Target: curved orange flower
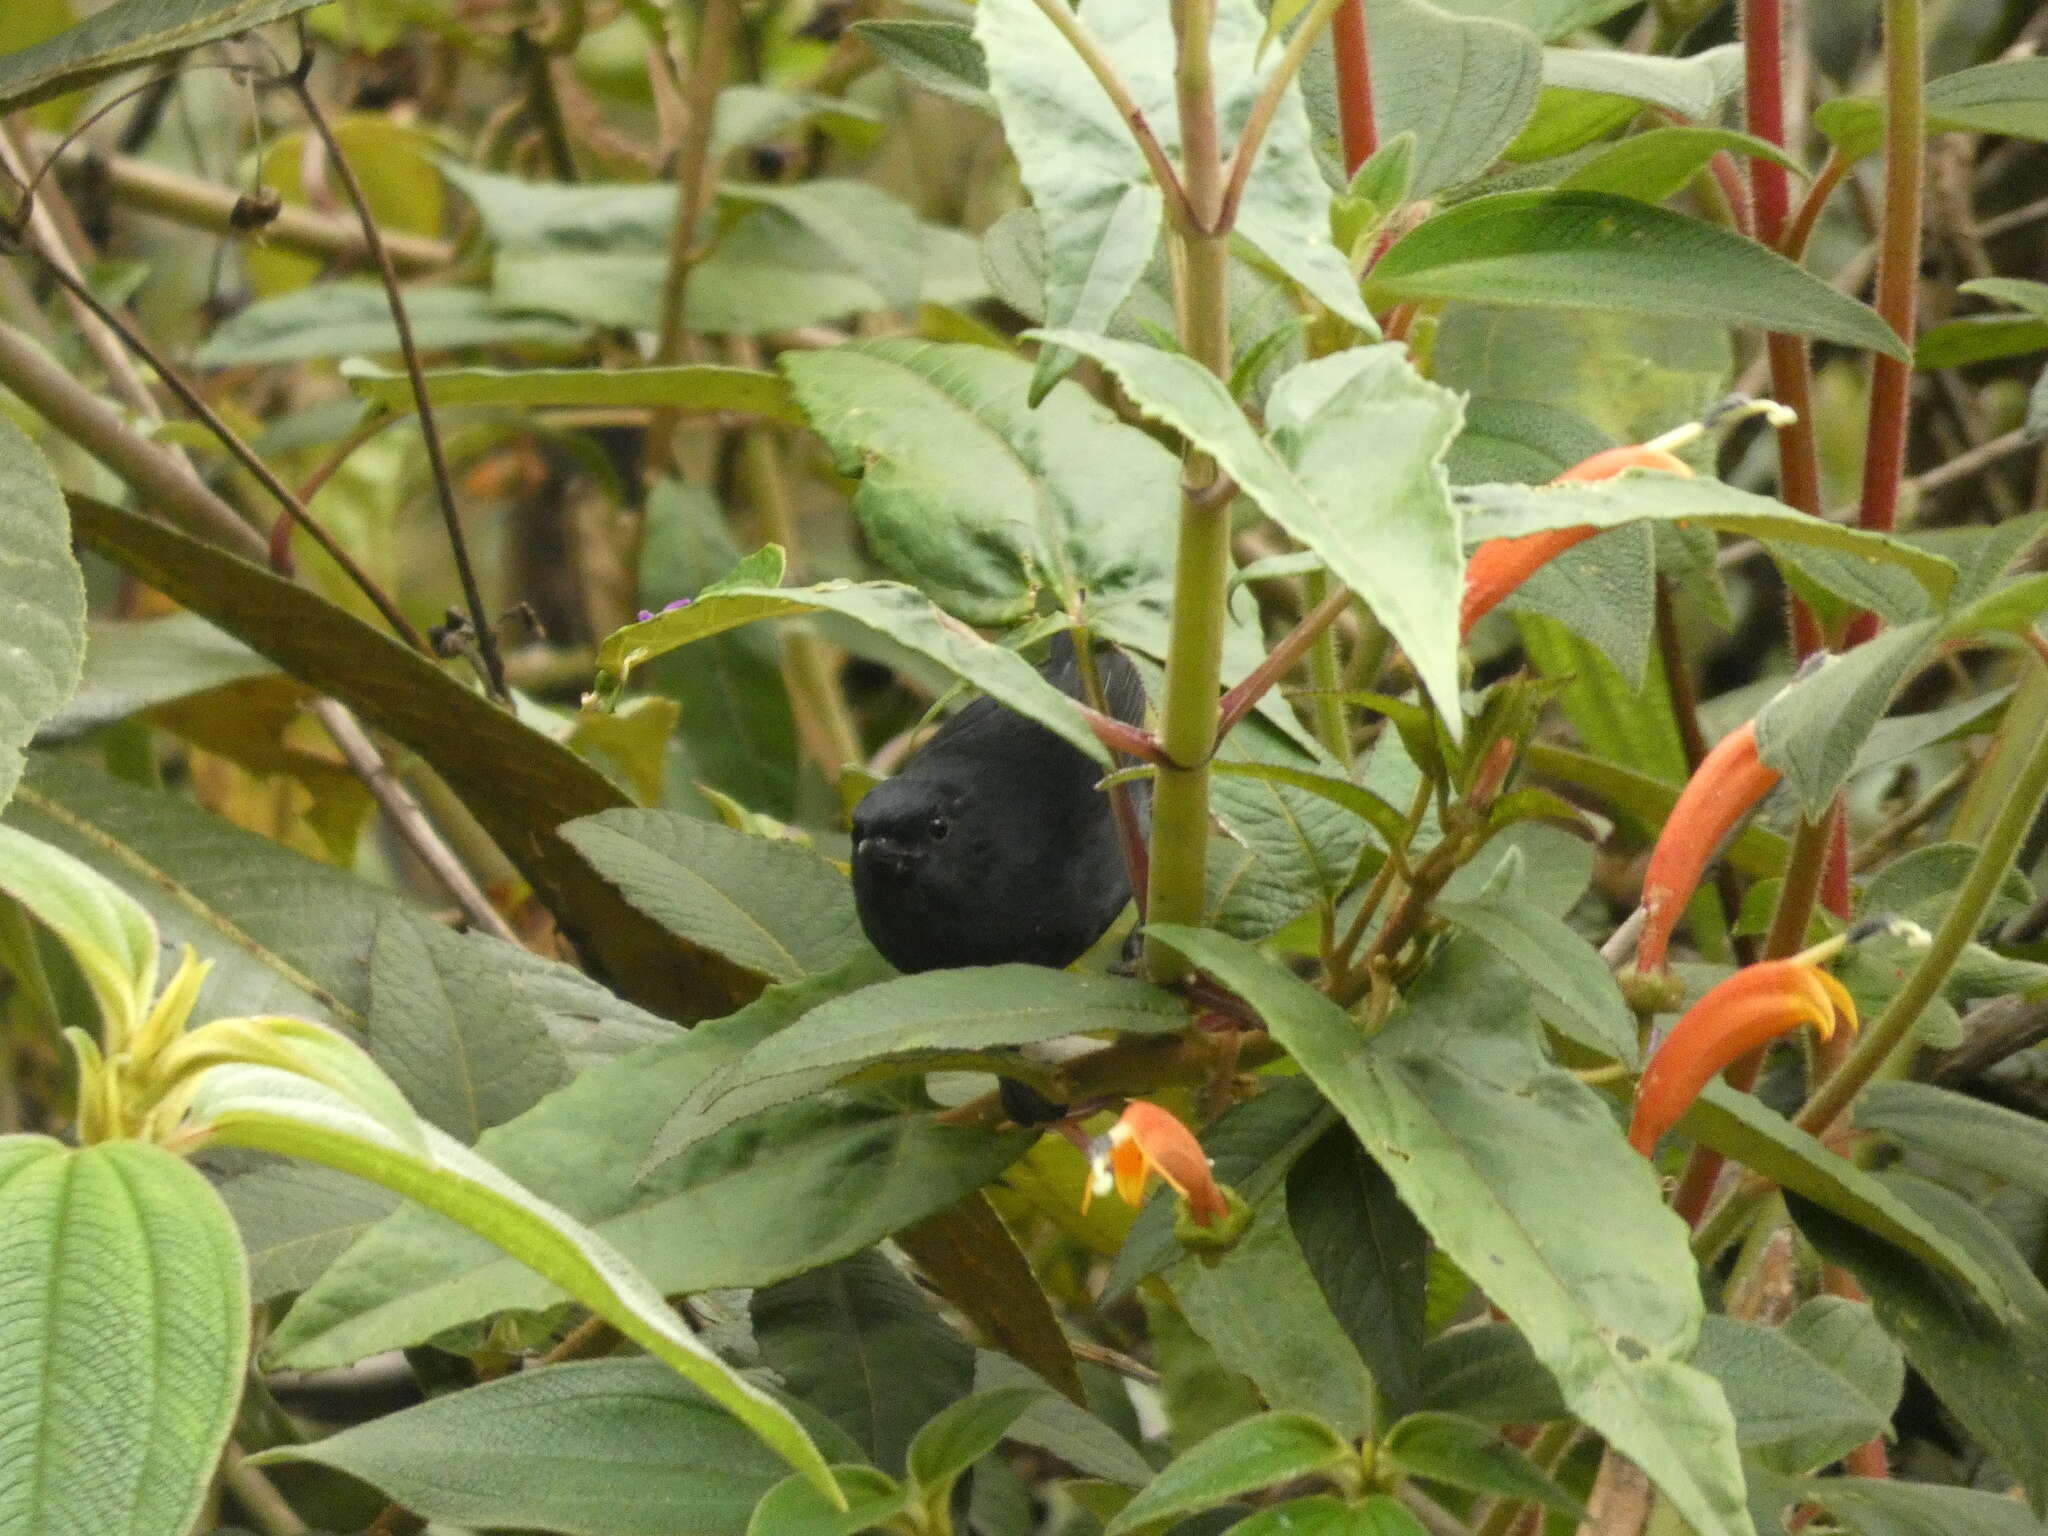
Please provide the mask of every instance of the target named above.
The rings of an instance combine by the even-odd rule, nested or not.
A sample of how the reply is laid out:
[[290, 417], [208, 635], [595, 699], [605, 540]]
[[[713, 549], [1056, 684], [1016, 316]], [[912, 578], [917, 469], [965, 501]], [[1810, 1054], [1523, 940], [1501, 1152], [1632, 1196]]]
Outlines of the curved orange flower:
[[1184, 1201], [1195, 1224], [1205, 1227], [1230, 1215], [1230, 1207], [1193, 1132], [1172, 1113], [1149, 1101], [1132, 1100], [1114, 1126], [1091, 1147], [1092, 1177], [1082, 1196], [1084, 1214], [1093, 1197], [1114, 1190], [1126, 1203], [1135, 1207], [1142, 1201], [1148, 1178], [1155, 1173]]
[[[1468, 562], [1460, 615], [1461, 635], [1468, 634], [1474, 625], [1547, 562], [1602, 530], [1591, 526], [1580, 526], [1487, 541], [1476, 549]], [[1692, 469], [1660, 445], [1642, 444], [1603, 450], [1558, 475], [1553, 483], [1591, 482], [1612, 478], [1630, 468], [1646, 468], [1690, 477]]]
[[1710, 1082], [1734, 1060], [1806, 1023], [1827, 1040], [1838, 1025], [1853, 1032], [1858, 1022], [1853, 1000], [1839, 981], [1804, 956], [1746, 966], [1711, 989], [1683, 1015], [1652, 1056], [1639, 1082], [1628, 1140], [1646, 1158]]
[[1669, 940], [1705, 871], [1734, 829], [1779, 783], [1781, 774], [1760, 762], [1753, 720], [1725, 737], [1711, 749], [1685, 785], [1658, 838], [1645, 874], [1643, 901], [1648, 917], [1638, 946], [1637, 969], [1648, 973], [1666, 968]]

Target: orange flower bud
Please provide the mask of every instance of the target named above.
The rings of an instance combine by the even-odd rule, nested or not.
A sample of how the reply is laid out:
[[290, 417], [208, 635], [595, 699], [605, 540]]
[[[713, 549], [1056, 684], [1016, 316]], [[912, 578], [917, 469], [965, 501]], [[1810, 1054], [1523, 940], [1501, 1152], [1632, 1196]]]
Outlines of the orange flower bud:
[[[1468, 634], [1474, 625], [1547, 562], [1602, 530], [1588, 526], [1543, 531], [1515, 538], [1491, 540], [1481, 545], [1469, 559], [1460, 616], [1461, 635]], [[1629, 468], [1645, 468], [1685, 476], [1693, 474], [1689, 466], [1662, 447], [1643, 444], [1603, 450], [1558, 475], [1553, 483], [1591, 482], [1615, 477]]]
[[1229, 1215], [1229, 1203], [1213, 1177], [1208, 1161], [1193, 1133], [1175, 1115], [1153, 1103], [1135, 1099], [1111, 1128], [1091, 1149], [1092, 1177], [1083, 1194], [1083, 1213], [1095, 1195], [1108, 1193], [1112, 1186], [1123, 1201], [1135, 1207], [1142, 1201], [1148, 1177], [1156, 1173], [1186, 1204], [1194, 1222], [1205, 1227]]
[[1688, 781], [1661, 832], [1646, 871], [1643, 899], [1648, 918], [1638, 947], [1637, 968], [1645, 972], [1665, 970], [1669, 940], [1706, 869], [1732, 831], [1780, 781], [1780, 774], [1759, 759], [1754, 722], [1748, 722], [1715, 744]]
[[1708, 1083], [1737, 1058], [1807, 1023], [1826, 1040], [1838, 1024], [1853, 1032], [1858, 1022], [1853, 1000], [1838, 980], [1806, 959], [1796, 958], [1749, 965], [1716, 985], [1685, 1013], [1654, 1053], [1640, 1080], [1628, 1140], [1645, 1157], [1651, 1156], [1659, 1139], [1682, 1117]]

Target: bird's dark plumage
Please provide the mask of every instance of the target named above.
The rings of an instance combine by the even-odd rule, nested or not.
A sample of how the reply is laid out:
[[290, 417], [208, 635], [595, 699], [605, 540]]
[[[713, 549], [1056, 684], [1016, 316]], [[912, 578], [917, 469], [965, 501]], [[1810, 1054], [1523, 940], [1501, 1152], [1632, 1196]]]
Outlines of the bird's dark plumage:
[[[876, 786], [853, 812], [853, 883], [858, 914], [867, 937], [885, 957], [905, 973], [1016, 961], [1062, 968], [1081, 956], [1108, 928], [1131, 896], [1108, 795], [1095, 787], [1103, 768], [1047, 729], [984, 697], [949, 718], [898, 775]], [[1145, 692], [1135, 669], [1121, 653], [1102, 648], [1096, 657], [1110, 711], [1129, 724], [1142, 724]], [[1072, 638], [1061, 633], [1040, 673], [1072, 698], [1083, 696]]]

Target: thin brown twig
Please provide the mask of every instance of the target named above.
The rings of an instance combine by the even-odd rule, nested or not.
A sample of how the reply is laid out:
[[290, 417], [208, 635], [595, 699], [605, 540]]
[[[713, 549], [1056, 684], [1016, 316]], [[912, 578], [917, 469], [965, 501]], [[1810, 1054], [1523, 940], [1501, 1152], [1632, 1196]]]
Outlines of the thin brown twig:
[[486, 689], [495, 701], [509, 705], [510, 696], [495, 628], [486, 609], [462, 529], [452, 481], [408, 313], [395, 268], [361, 184], [326, 115], [310, 88], [311, 44], [301, 22], [300, 41], [303, 56], [285, 79], [326, 151], [328, 162], [355, 212], [387, 299], [414, 397], [426, 453], [452, 555], [474, 631]]

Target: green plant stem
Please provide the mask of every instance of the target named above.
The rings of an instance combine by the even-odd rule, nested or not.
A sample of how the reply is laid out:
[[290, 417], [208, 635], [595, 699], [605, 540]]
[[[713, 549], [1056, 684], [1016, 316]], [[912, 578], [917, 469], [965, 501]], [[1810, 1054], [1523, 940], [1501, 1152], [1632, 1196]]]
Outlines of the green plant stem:
[[486, 691], [500, 704], [511, 703], [494, 624], [485, 607], [460, 520], [452, 480], [398, 276], [361, 183], [326, 114], [306, 82], [310, 52], [288, 78], [291, 89], [324, 148], [328, 163], [356, 214], [366, 246], [383, 286], [420, 421], [421, 435], [453, 559], [473, 628]]
[[[1155, 789], [1147, 910], [1154, 923], [1200, 925], [1203, 904], [1209, 832], [1209, 767], [1220, 717], [1219, 684], [1231, 557], [1229, 485], [1209, 456], [1191, 448], [1183, 461], [1183, 502], [1178, 539], [1161, 742], [1165, 755]], [[1223, 180], [1210, 45], [1215, 0], [1173, 0], [1173, 16], [1178, 52], [1175, 75], [1183, 144], [1182, 186], [1192, 220], [1172, 235], [1177, 308], [1183, 350], [1221, 379], [1228, 379], [1231, 360], [1228, 300], [1229, 229], [1220, 225]], [[1183, 974], [1184, 962], [1165, 946], [1147, 939], [1144, 969], [1157, 982]]]
[[2048, 734], [2033, 741], [2009, 796], [1986, 835], [1954, 901], [1915, 970], [1874, 1024], [1863, 1033], [1851, 1055], [1816, 1091], [1798, 1117], [1800, 1127], [1822, 1138], [1905, 1038], [1924, 1008], [1934, 999], [1965, 947], [1973, 940], [2048, 792]]
[[[675, 174], [678, 198], [661, 298], [660, 321], [653, 361], [660, 366], [681, 362], [686, 338], [686, 297], [691, 274], [704, 253], [698, 242], [698, 230], [712, 197], [716, 167], [710, 153], [718, 97], [723, 87], [739, 22], [739, 0], [703, 0], [685, 90], [686, 119], [678, 146]], [[659, 414], [650, 429], [650, 450], [666, 465], [666, 434], [673, 431], [673, 420]]]
[[[1314, 712], [1318, 737], [1348, 777], [1352, 764], [1350, 729], [1342, 699], [1342, 669], [1333, 625], [1326, 624], [1313, 640], [1309, 654], [1310, 677], [1315, 689]], [[1348, 594], [1340, 590], [1334, 599], [1329, 592], [1328, 572], [1311, 572], [1305, 580], [1306, 593], [1318, 609], [1335, 600], [1340, 615], [1349, 605]]]
[[550, 169], [559, 181], [573, 184], [581, 180], [573, 144], [552, 73], [554, 54], [528, 30], [520, 27], [511, 33], [512, 60], [516, 69], [524, 77], [530, 113], [539, 129], [542, 143], [547, 150]]
[[291, 1506], [263, 1470], [248, 1464], [245, 1453], [232, 1441], [225, 1449], [222, 1464], [222, 1478], [246, 1517], [266, 1536], [303, 1536], [310, 1528]]

